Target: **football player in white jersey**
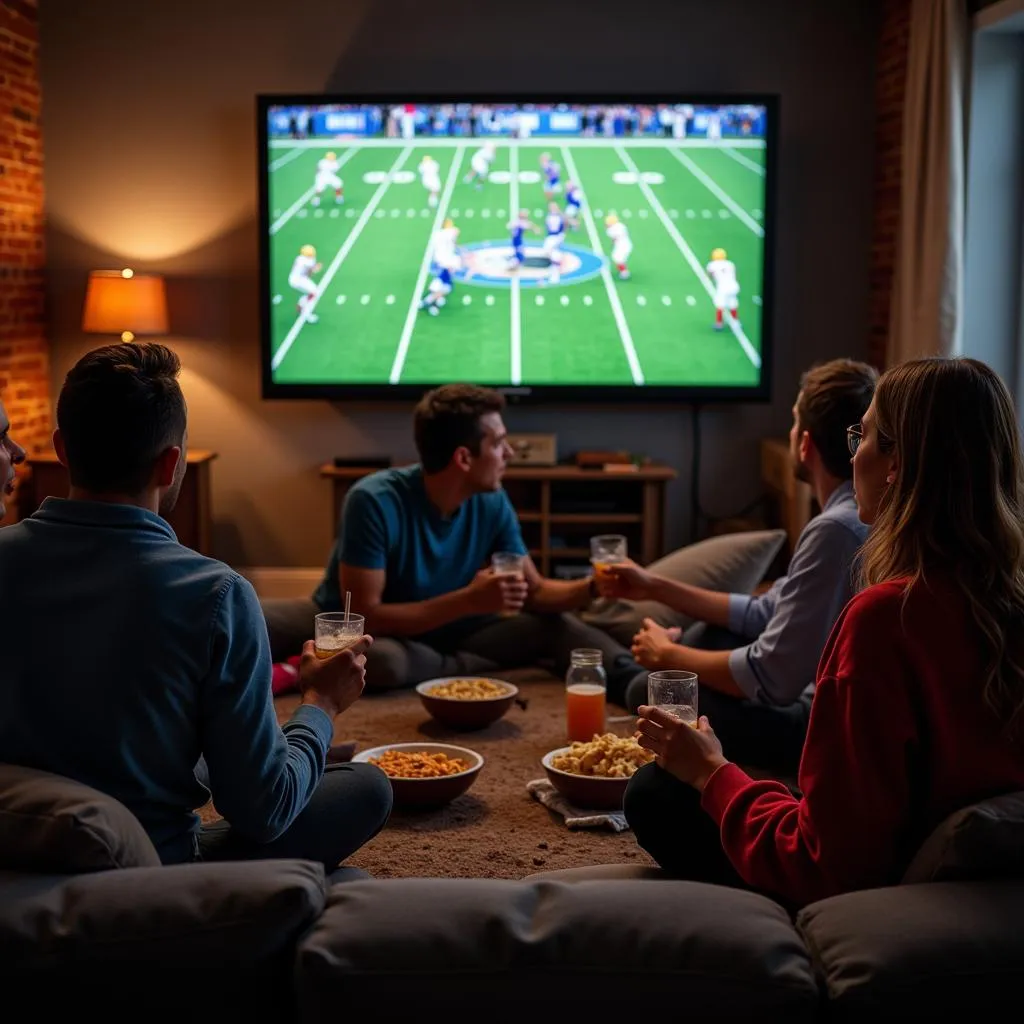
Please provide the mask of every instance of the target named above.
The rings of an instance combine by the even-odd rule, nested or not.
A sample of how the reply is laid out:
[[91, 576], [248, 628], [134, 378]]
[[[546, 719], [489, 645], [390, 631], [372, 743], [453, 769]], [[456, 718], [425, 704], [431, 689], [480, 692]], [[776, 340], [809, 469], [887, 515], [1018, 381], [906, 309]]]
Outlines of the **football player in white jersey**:
[[428, 205], [432, 208], [437, 207], [441, 184], [439, 163], [428, 154], [423, 157], [418, 166], [418, 171], [420, 175], [422, 184], [428, 193]]
[[330, 151], [318, 162], [314, 188], [315, 192], [312, 201], [314, 205], [319, 206], [321, 195], [327, 186], [334, 188], [336, 203], [344, 203], [343, 182], [337, 173], [341, 165], [334, 151]]
[[311, 275], [320, 272], [321, 266], [316, 259], [316, 251], [314, 246], [308, 244], [302, 246], [294, 261], [288, 277], [288, 285], [301, 293], [298, 300], [297, 309], [300, 315], [305, 314], [305, 319], [312, 324], [318, 322], [318, 316], [312, 312], [312, 305], [317, 293], [317, 286]]
[[711, 260], [705, 269], [715, 288], [714, 302], [716, 310], [715, 330], [721, 330], [724, 326], [724, 312], [728, 310], [733, 321], [738, 322], [738, 296], [740, 291], [735, 264], [728, 259], [726, 251], [722, 248], [715, 248], [711, 254]]
[[486, 142], [483, 147], [474, 153], [470, 161], [471, 171], [464, 179], [465, 184], [474, 183], [477, 189], [481, 188], [489, 173], [491, 164], [495, 158], [496, 150], [494, 143]]
[[431, 316], [437, 316], [453, 287], [452, 273], [462, 268], [462, 259], [457, 245], [459, 230], [449, 217], [443, 222], [443, 227], [434, 234], [432, 241], [432, 261], [434, 265], [434, 275], [419, 305], [420, 310], [426, 310]]
[[611, 258], [618, 271], [618, 275], [621, 280], [628, 280], [630, 276], [627, 263], [632, 251], [633, 245], [628, 230], [615, 214], [610, 214], [605, 218], [606, 232], [612, 243]]
[[539, 283], [559, 284], [560, 278], [560, 272], [562, 261], [561, 247], [565, 239], [565, 220], [557, 202], [549, 202], [548, 212], [545, 218], [545, 238], [543, 244], [543, 252], [549, 261], [549, 268], [548, 277]]

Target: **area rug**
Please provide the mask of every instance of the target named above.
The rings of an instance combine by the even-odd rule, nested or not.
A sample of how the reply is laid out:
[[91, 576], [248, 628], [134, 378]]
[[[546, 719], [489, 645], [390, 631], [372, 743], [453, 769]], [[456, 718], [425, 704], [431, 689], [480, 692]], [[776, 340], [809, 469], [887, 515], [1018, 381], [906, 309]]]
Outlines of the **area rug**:
[[[335, 742], [354, 738], [362, 749], [392, 742], [450, 742], [476, 750], [486, 761], [472, 789], [446, 807], [429, 811], [395, 811], [386, 829], [347, 862], [377, 877], [484, 877], [517, 879], [534, 872], [606, 863], [652, 864], [650, 858], [636, 846], [634, 833], [592, 829], [568, 830], [561, 817], [545, 808], [526, 792], [528, 781], [545, 776], [539, 759], [550, 750], [565, 745], [564, 684], [536, 673], [510, 673], [503, 676], [518, 685], [525, 708], [514, 704], [500, 721], [479, 732], [455, 732], [430, 718], [414, 691], [367, 695], [336, 721]], [[276, 698], [278, 717], [285, 722], [299, 701], [297, 695]], [[622, 735], [629, 729], [629, 721], [613, 726]], [[609, 706], [609, 716], [626, 715], [624, 710]]]

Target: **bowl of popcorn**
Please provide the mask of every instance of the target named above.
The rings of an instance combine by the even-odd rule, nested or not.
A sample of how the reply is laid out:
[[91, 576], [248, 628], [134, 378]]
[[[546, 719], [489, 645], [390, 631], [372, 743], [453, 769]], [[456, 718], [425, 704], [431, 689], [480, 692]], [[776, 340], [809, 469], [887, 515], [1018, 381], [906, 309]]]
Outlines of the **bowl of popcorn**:
[[448, 744], [415, 742], [394, 744], [367, 749], [354, 755], [352, 761], [372, 764], [381, 769], [390, 779], [396, 805], [411, 807], [435, 807], [448, 803], [466, 792], [476, 779], [484, 763], [483, 756], [470, 749]]
[[518, 693], [517, 687], [501, 680], [479, 677], [465, 676], [434, 679], [418, 684], [416, 690], [426, 711], [439, 722], [454, 729], [463, 730], [475, 730], [484, 728], [503, 717], [512, 705]]
[[572, 804], [582, 809], [620, 810], [629, 780], [638, 769], [654, 759], [653, 753], [641, 747], [634, 737], [622, 737], [607, 733], [603, 735], [595, 735], [590, 742], [579, 742], [551, 751], [542, 758], [542, 765], [552, 785]]

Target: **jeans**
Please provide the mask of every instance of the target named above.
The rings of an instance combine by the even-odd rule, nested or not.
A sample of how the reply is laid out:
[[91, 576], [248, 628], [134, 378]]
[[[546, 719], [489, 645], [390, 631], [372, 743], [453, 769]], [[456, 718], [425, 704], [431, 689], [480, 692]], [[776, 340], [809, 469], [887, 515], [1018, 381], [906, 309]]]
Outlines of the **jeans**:
[[[295, 858], [321, 862], [328, 873], [377, 834], [388, 821], [393, 801], [391, 785], [384, 773], [374, 766], [362, 763], [327, 765], [323, 776], [307, 805], [281, 835], [268, 843], [259, 843], [244, 837], [224, 820], [202, 826], [198, 838], [199, 858], [204, 861]], [[196, 770], [197, 778], [204, 783], [205, 762], [200, 761]]]

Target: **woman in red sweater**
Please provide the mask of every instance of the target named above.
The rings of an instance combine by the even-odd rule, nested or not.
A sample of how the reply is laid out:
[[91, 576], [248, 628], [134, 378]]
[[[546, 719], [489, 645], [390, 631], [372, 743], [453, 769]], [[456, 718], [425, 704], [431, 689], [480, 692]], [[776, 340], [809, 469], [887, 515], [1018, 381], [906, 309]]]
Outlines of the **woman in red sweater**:
[[927, 835], [952, 812], [979, 800], [1024, 787], [1024, 464], [1012, 400], [998, 376], [986, 365], [970, 359], [927, 359], [906, 363], [883, 374], [864, 420], [849, 429], [858, 510], [862, 521], [874, 525], [860, 559], [864, 588], [842, 612], [823, 651], [799, 775], [799, 798], [780, 782], [754, 780], [727, 759], [706, 717], [693, 729], [653, 707], [640, 707], [640, 742], [658, 756], [629, 783], [624, 809], [640, 843], [667, 871], [680, 877], [753, 887], [795, 907], [846, 891], [896, 884]]

